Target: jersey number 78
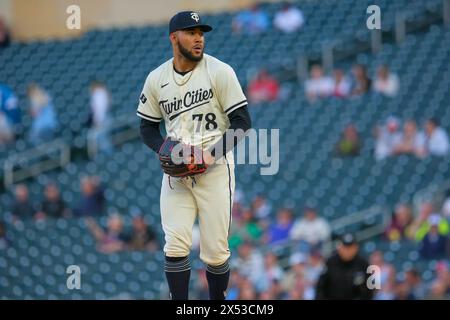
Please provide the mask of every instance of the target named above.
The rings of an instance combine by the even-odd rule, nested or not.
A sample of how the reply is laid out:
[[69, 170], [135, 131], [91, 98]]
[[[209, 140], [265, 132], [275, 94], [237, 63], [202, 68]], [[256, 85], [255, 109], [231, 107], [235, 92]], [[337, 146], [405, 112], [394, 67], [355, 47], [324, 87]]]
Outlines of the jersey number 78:
[[[218, 125], [216, 121], [216, 115], [213, 113], [207, 113], [204, 118], [205, 118], [206, 123], [205, 125], [205, 129], [209, 131], [212, 130], [217, 129]], [[202, 124], [203, 116], [205, 115], [201, 114], [193, 114], [192, 117], [193, 121], [197, 120], [197, 124], [195, 130], [196, 133], [200, 132]]]

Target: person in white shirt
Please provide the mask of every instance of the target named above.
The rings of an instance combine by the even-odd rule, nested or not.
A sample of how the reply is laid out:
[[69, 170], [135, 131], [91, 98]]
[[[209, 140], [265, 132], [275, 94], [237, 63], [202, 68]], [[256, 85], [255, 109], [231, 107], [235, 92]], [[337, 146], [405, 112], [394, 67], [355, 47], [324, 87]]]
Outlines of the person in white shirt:
[[423, 139], [417, 130], [417, 126], [415, 120], [407, 120], [404, 125], [400, 143], [395, 147], [393, 152], [397, 155], [402, 154], [411, 154], [419, 156], [420, 151], [423, 146]]
[[400, 122], [396, 117], [391, 116], [386, 120], [386, 125], [380, 128], [377, 128], [375, 133], [376, 137], [375, 152], [375, 156], [376, 160], [382, 160], [394, 154], [394, 150], [399, 146], [402, 140], [402, 134], [399, 132]]
[[98, 81], [94, 81], [91, 85], [90, 90], [91, 94], [90, 98], [91, 118], [91, 128], [89, 132], [89, 138], [91, 149], [94, 153], [98, 151], [108, 153], [112, 153], [113, 148], [109, 134], [110, 119], [109, 118], [109, 111], [111, 102], [110, 95], [105, 85]]
[[236, 258], [231, 261], [232, 266], [238, 273], [247, 278], [251, 281], [254, 286], [258, 286], [263, 276], [265, 271], [264, 266], [264, 258], [260, 251], [250, 242], [246, 241], [239, 246]]
[[420, 153], [423, 156], [433, 155], [434, 156], [444, 156], [448, 154], [450, 146], [448, 136], [445, 130], [440, 127], [437, 119], [432, 118], [427, 121], [425, 125], [425, 131], [423, 135], [423, 147]]
[[107, 118], [107, 113], [109, 109], [110, 104], [110, 100], [109, 93], [106, 88], [105, 85], [96, 81], [91, 84], [91, 95], [90, 100], [92, 117], [93, 115], [92, 124], [95, 127], [103, 126]]
[[274, 26], [278, 29], [286, 33], [291, 33], [296, 31], [302, 27], [304, 23], [304, 18], [303, 14], [301, 10], [295, 7], [290, 4], [284, 4], [281, 11], [277, 12], [274, 19]]
[[323, 243], [330, 239], [331, 231], [330, 225], [324, 218], [318, 217], [315, 209], [307, 207], [304, 212], [304, 217], [296, 221], [290, 231], [289, 235], [291, 240], [301, 241], [307, 244], [309, 248], [318, 248]]
[[388, 97], [394, 97], [397, 93], [399, 89], [399, 79], [397, 75], [390, 72], [388, 67], [386, 65], [382, 65], [378, 68], [377, 75], [374, 85], [374, 91], [382, 94]]
[[305, 88], [306, 94], [309, 100], [313, 102], [318, 98], [326, 97], [332, 95], [334, 88], [334, 82], [332, 78], [328, 76], [324, 76], [322, 67], [319, 65], [314, 65], [311, 69], [311, 78], [305, 81]]

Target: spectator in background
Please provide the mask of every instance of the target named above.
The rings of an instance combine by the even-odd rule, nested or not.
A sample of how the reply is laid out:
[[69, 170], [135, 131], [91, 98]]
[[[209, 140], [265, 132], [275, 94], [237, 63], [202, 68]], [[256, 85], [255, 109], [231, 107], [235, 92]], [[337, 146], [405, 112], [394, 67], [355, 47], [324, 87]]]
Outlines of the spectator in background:
[[394, 266], [384, 261], [383, 253], [381, 251], [377, 250], [370, 255], [369, 261], [371, 265], [374, 265], [379, 267], [380, 271], [380, 284], [382, 288], [384, 286], [395, 281], [395, 274], [396, 274]]
[[266, 70], [261, 70], [255, 79], [249, 84], [248, 91], [250, 101], [253, 103], [269, 102], [277, 100], [279, 95], [280, 88], [278, 83], [276, 79], [269, 75]]
[[34, 217], [35, 209], [31, 202], [29, 198], [29, 192], [27, 186], [22, 184], [18, 184], [15, 189], [15, 202], [13, 203], [12, 212], [13, 216], [17, 219], [30, 219]]
[[306, 298], [305, 297], [305, 291], [304, 287], [299, 286], [292, 289], [287, 293], [286, 300], [311, 300]]
[[351, 84], [350, 80], [346, 77], [343, 70], [341, 69], [337, 69], [335, 70], [334, 71], [334, 87], [332, 95], [335, 97], [342, 98], [349, 96], [351, 89]]
[[37, 218], [61, 218], [65, 217], [65, 218], [69, 217], [70, 212], [65, 203], [62, 199], [60, 195], [59, 189], [57, 187], [54, 183], [48, 183], [45, 189], [45, 198], [40, 205], [40, 207], [36, 215]]
[[20, 109], [18, 105], [18, 99], [16, 95], [11, 88], [4, 84], [0, 83], [0, 110], [6, 117], [11, 128], [15, 131], [21, 122], [21, 113]]
[[350, 156], [350, 157], [359, 155], [360, 150], [361, 146], [360, 138], [355, 126], [351, 124], [344, 129], [343, 135], [338, 143], [336, 147], [336, 152], [338, 156], [345, 157]]
[[448, 260], [444, 260], [436, 263], [435, 272], [435, 277], [432, 281], [429, 294], [425, 299], [450, 299], [450, 275], [448, 263]]
[[448, 155], [450, 146], [448, 136], [445, 130], [441, 128], [438, 120], [433, 118], [427, 121], [425, 125], [425, 132], [423, 137], [424, 141], [422, 150], [419, 151], [420, 155], [425, 156], [430, 156], [428, 155], [437, 156], [444, 156]]
[[431, 300], [448, 300], [450, 299], [450, 295], [448, 292], [448, 287], [449, 286], [444, 283], [440, 282], [433, 282], [431, 285], [430, 292], [426, 299]]
[[293, 225], [294, 224], [292, 216], [292, 210], [285, 208], [283, 208], [278, 211], [275, 223], [270, 225], [265, 236], [265, 243], [273, 245], [281, 244], [285, 242], [289, 239], [289, 235]]
[[245, 241], [258, 242], [262, 235], [262, 228], [258, 225], [253, 213], [250, 209], [244, 209], [240, 218], [233, 219], [231, 233], [229, 240], [230, 249], [236, 249], [239, 245]]
[[392, 241], [399, 241], [405, 239], [411, 239], [413, 235], [412, 234], [411, 226], [413, 221], [413, 217], [412, 215], [411, 208], [405, 204], [397, 205], [393, 214], [392, 219], [390, 225], [386, 229], [384, 234], [387, 240]]
[[420, 253], [423, 258], [428, 259], [439, 259], [444, 258], [445, 254], [446, 254], [447, 236], [440, 233], [439, 230], [439, 225], [442, 219], [440, 215], [436, 214], [432, 214], [428, 219], [428, 221], [430, 228], [429, 230], [421, 242], [420, 249]]
[[97, 251], [107, 254], [117, 252], [122, 250], [125, 248], [126, 238], [125, 234], [123, 232], [123, 223], [122, 219], [120, 215], [116, 213], [108, 217], [106, 230], [104, 230], [100, 227], [98, 225], [93, 218], [89, 217], [85, 220], [87, 226], [89, 230], [93, 235], [97, 242]]
[[110, 120], [109, 113], [111, 102], [110, 94], [103, 82], [95, 81], [91, 83], [90, 92], [90, 106], [91, 110], [90, 121], [90, 129], [88, 134], [88, 138], [91, 144], [95, 145], [95, 151], [104, 152], [110, 154], [113, 152], [113, 148], [109, 133]]
[[324, 76], [323, 68], [319, 65], [313, 65], [310, 71], [310, 78], [305, 81], [305, 90], [307, 97], [310, 102], [313, 102], [320, 98], [328, 97], [332, 95], [334, 90], [334, 82], [332, 78], [328, 76]]
[[448, 235], [450, 231], [450, 227], [448, 221], [445, 219], [433, 220], [429, 220], [434, 214], [435, 216], [433, 204], [428, 202], [424, 202], [421, 206], [419, 214], [415, 221], [412, 223], [411, 231], [416, 241], [422, 241], [427, 234], [430, 230], [431, 226], [430, 222], [434, 222], [437, 221], [437, 225], [439, 233], [444, 236]]
[[270, 286], [272, 285], [274, 281], [279, 282], [281, 281], [284, 275], [284, 271], [280, 266], [278, 262], [278, 258], [273, 252], [269, 252], [265, 255], [264, 262], [264, 270], [262, 278], [260, 280], [261, 282], [259, 288], [260, 291], [264, 291], [269, 290]]
[[241, 275], [245, 278], [248, 278], [254, 286], [258, 286], [261, 282], [260, 280], [264, 273], [264, 262], [262, 254], [249, 242], [245, 242], [238, 247], [237, 258], [231, 261], [233, 269], [237, 271]]
[[417, 131], [417, 126], [415, 120], [410, 120], [405, 122], [403, 129], [403, 134], [402, 132], [401, 138], [398, 144], [394, 148], [393, 152], [395, 155], [404, 154], [412, 154], [418, 156], [420, 155], [420, 151], [423, 146], [423, 140], [420, 135]]
[[238, 300], [257, 300], [257, 293], [253, 284], [249, 279], [244, 278], [242, 283], [240, 284], [239, 293], [237, 299]]
[[281, 31], [286, 33], [290, 33], [294, 32], [298, 30], [303, 26], [304, 22], [304, 17], [302, 11], [289, 3], [285, 3], [280, 11], [276, 13], [273, 23], [275, 27]]
[[353, 235], [349, 234], [344, 234], [336, 246], [337, 253], [332, 255], [326, 262], [325, 266], [316, 286], [316, 299], [372, 299], [373, 291], [368, 288], [367, 283], [368, 276], [367, 269], [369, 265], [367, 261], [359, 255], [359, 247]]
[[27, 93], [30, 105], [30, 110], [33, 120], [29, 139], [32, 144], [37, 145], [48, 141], [54, 138], [58, 125], [57, 119], [53, 104], [50, 97], [45, 90], [36, 84], [31, 84], [28, 88]]
[[307, 206], [304, 210], [304, 216], [300, 219], [296, 219], [296, 220], [290, 232], [290, 239], [296, 241], [300, 241], [300, 247], [301, 251], [309, 251], [317, 249], [321, 247], [323, 243], [329, 240], [331, 233], [331, 229], [329, 223], [324, 219], [318, 216], [316, 210]]
[[405, 280], [400, 280], [396, 282], [395, 287], [395, 295], [394, 300], [414, 300], [415, 298], [412, 292], [411, 288]]
[[258, 34], [267, 31], [270, 25], [270, 21], [267, 13], [262, 10], [258, 4], [255, 4], [248, 10], [241, 11], [233, 20], [232, 23], [232, 28], [235, 33], [239, 33]]
[[270, 284], [270, 287], [266, 290], [267, 291], [261, 292], [260, 291], [259, 300], [284, 300], [286, 299], [286, 295], [283, 291], [279, 280], [274, 279]]
[[4, 23], [4, 19], [1, 17], [0, 18], [0, 48], [5, 48], [9, 46], [10, 44], [10, 34], [5, 22]]
[[379, 289], [375, 290], [373, 299], [376, 300], [393, 300], [395, 299], [396, 289], [396, 281], [394, 280], [393, 282], [389, 282], [387, 283]]
[[0, 250], [4, 250], [8, 248], [9, 247], [11, 243], [6, 234], [6, 228], [5, 224], [1, 221], [0, 222]]
[[414, 299], [421, 300], [425, 298], [427, 289], [425, 284], [423, 283], [420, 275], [416, 269], [410, 269], [405, 272], [405, 280], [409, 287], [410, 287], [412, 295], [413, 295]]
[[390, 72], [388, 67], [385, 65], [381, 65], [378, 69], [376, 78], [374, 82], [374, 91], [378, 93], [382, 94], [388, 97], [393, 97], [397, 95], [399, 88], [399, 80], [397, 75]]
[[324, 267], [324, 259], [319, 249], [313, 249], [310, 254], [308, 262], [305, 269], [305, 278], [307, 286], [305, 293], [305, 295], [311, 299], [314, 299], [314, 290], [313, 285], [316, 284], [319, 278], [323, 271]]
[[366, 68], [365, 66], [360, 64], [357, 64], [352, 67], [353, 81], [353, 86], [351, 92], [351, 96], [359, 96], [363, 95], [369, 91], [371, 87], [371, 79], [368, 77]]
[[266, 198], [262, 195], [257, 195], [253, 200], [252, 202], [251, 209], [253, 211], [255, 218], [259, 221], [257, 222], [261, 223], [263, 228], [265, 228], [271, 212], [272, 210], [272, 206], [267, 202]]
[[156, 234], [151, 227], [147, 225], [143, 216], [139, 215], [134, 217], [132, 222], [133, 228], [131, 235], [127, 242], [127, 248], [130, 250], [144, 250], [152, 252], [157, 250], [159, 246], [158, 247], [158, 242], [156, 238]]
[[0, 112], [0, 146], [6, 145], [12, 142], [14, 138], [14, 134], [5, 114], [1, 111]]
[[82, 197], [77, 208], [74, 211], [75, 216], [81, 217], [82, 216], [97, 216], [103, 214], [105, 201], [103, 191], [103, 190], [97, 177], [86, 177], [81, 180], [81, 185]]
[[400, 143], [402, 138], [400, 131], [399, 133], [400, 122], [395, 116], [389, 116], [384, 127], [377, 127], [375, 130], [376, 141], [375, 150], [375, 156], [376, 160], [382, 160], [394, 154], [394, 151]]
[[300, 252], [296, 252], [290, 256], [289, 260], [289, 264], [290, 268], [286, 271], [285, 275], [281, 281], [282, 288], [286, 291], [290, 291], [304, 282], [305, 282], [305, 271], [307, 264], [308, 260], [308, 256], [305, 254]]
[[396, 278], [395, 271], [394, 267], [390, 264], [384, 262], [383, 253], [378, 250], [370, 255], [370, 264], [380, 267], [380, 285], [379, 289], [375, 288], [373, 291], [374, 296], [374, 300], [395, 300], [397, 292], [396, 291]]

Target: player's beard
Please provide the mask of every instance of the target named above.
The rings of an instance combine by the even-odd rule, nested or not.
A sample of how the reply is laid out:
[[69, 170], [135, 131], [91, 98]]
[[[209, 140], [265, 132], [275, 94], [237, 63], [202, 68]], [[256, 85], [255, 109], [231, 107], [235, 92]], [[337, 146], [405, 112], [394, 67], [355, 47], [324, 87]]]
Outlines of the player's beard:
[[198, 62], [202, 60], [203, 56], [203, 49], [201, 55], [199, 56], [195, 56], [189, 52], [189, 51], [187, 48], [183, 47], [179, 41], [177, 41], [178, 47], [180, 52], [183, 56], [185, 58], [193, 62]]

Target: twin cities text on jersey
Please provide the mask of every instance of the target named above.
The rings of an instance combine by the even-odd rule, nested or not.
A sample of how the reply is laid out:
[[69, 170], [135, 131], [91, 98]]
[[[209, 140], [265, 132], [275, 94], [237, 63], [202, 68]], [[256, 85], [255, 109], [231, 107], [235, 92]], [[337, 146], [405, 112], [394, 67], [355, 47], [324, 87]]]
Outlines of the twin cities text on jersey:
[[189, 108], [201, 105], [208, 103], [213, 96], [213, 92], [212, 89], [204, 89], [200, 88], [200, 89], [194, 91], [190, 91], [185, 94], [183, 98], [179, 99], [175, 96], [171, 101], [170, 99], [164, 100], [159, 101], [159, 105], [163, 108], [166, 114], [169, 115], [174, 112], [184, 109], [189, 109]]

